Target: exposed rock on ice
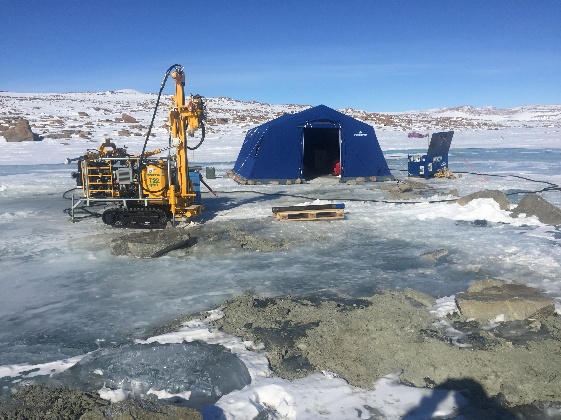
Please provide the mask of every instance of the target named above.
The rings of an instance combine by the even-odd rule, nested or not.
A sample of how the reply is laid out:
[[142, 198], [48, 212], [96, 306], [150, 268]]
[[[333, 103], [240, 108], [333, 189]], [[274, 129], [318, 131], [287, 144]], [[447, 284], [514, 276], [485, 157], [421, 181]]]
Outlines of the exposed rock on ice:
[[107, 419], [118, 420], [130, 419], [143, 420], [164, 420], [172, 418], [188, 420], [202, 420], [202, 415], [197, 411], [187, 407], [165, 406], [149, 400], [128, 400], [109, 405], [108, 402], [91, 393], [63, 388], [49, 388], [41, 386], [28, 386], [20, 389], [12, 395], [9, 401], [4, 405], [0, 406], [0, 418], [13, 419], [44, 419], [48, 418], [59, 419], [103, 420]]
[[409, 288], [405, 288], [403, 291], [404, 296], [426, 307], [432, 307], [436, 304], [436, 300], [434, 297], [422, 292]]
[[421, 254], [421, 257], [427, 259], [433, 260], [437, 260], [449, 254], [447, 249], [439, 249], [434, 251]]
[[419, 181], [417, 181], [410, 179], [400, 179], [396, 184], [390, 183], [386, 185], [381, 184], [374, 187], [372, 189], [388, 189], [388, 195], [384, 198], [389, 201], [398, 200], [416, 200], [426, 196], [427, 193], [437, 193], [436, 189], [432, 186]]
[[[452, 389], [468, 377], [490, 398], [501, 398], [508, 406], [526, 404], [536, 401], [561, 401], [561, 390], [557, 378], [561, 377], [561, 366], [550, 362], [560, 356], [561, 322], [555, 315], [544, 318], [533, 328], [543, 330], [540, 336], [520, 344], [485, 330], [475, 321], [476, 331], [468, 333], [473, 342], [482, 341], [480, 345], [465, 349], [458, 347], [446, 332], [454, 330], [448, 322], [434, 316], [407, 297], [410, 293], [386, 292], [361, 301], [318, 301], [286, 297], [273, 299], [261, 299], [243, 295], [224, 308], [225, 317], [215, 322], [226, 331], [259, 342], [263, 342], [274, 373], [289, 379], [306, 376], [312, 371], [328, 371], [336, 373], [351, 384], [365, 388], [371, 387], [374, 381], [392, 372], [401, 372], [400, 381], [419, 387], [444, 387]], [[442, 329], [437, 325], [441, 321], [449, 327]]]
[[510, 202], [508, 198], [502, 191], [496, 190], [482, 190], [468, 195], [460, 198], [455, 202], [463, 207], [473, 200], [478, 199], [487, 198], [491, 198], [499, 204], [501, 210], [509, 210], [510, 206]]
[[129, 234], [116, 238], [111, 241], [111, 250], [112, 254], [118, 256], [131, 255], [137, 258], [155, 258], [165, 254], [172, 250], [188, 245], [190, 238], [189, 233], [183, 229], [170, 229], [147, 231]]
[[211, 253], [214, 255], [227, 254], [240, 251], [249, 251], [268, 252], [289, 249], [295, 239], [287, 234], [283, 237], [279, 239], [269, 230], [270, 224], [266, 219], [251, 219], [246, 221], [223, 221], [219, 224], [207, 223], [193, 226], [189, 228], [192, 246], [179, 250], [173, 252], [173, 255], [189, 254], [196, 255], [203, 255]]
[[396, 201], [403, 200], [417, 200], [421, 198], [420, 196], [411, 192], [391, 191], [390, 191], [385, 198], [385, 200], [391, 201], [398, 200]]
[[512, 217], [517, 217], [521, 214], [525, 214], [527, 216], [536, 216], [542, 223], [555, 226], [561, 225], [561, 209], [551, 204], [546, 200], [535, 194], [528, 194], [521, 200], [519, 204], [512, 212]]
[[520, 284], [505, 284], [496, 280], [484, 280], [474, 283], [466, 292], [456, 293], [456, 301], [462, 315], [468, 318], [472, 318], [481, 321], [490, 321], [502, 315], [504, 321], [521, 320], [538, 316], [544, 317], [553, 315], [555, 308], [555, 303], [553, 299], [548, 297], [536, 289]]
[[203, 418], [200, 412], [190, 408], [167, 405], [163, 405], [152, 401], [135, 399], [133, 400], [127, 400], [107, 406], [100, 406], [95, 409], [88, 412], [81, 417], [80, 420], [103, 420], [107, 419], [114, 420], [127, 420], [131, 419], [138, 420], [167, 420], [171, 419], [192, 420], [202, 420]]

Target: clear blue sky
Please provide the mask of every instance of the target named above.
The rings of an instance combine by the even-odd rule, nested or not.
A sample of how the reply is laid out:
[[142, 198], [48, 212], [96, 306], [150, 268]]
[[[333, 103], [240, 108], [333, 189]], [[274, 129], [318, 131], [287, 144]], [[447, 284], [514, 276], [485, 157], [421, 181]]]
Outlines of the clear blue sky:
[[506, 107], [534, 104], [561, 104], [561, 0], [388, 0], [384, 1], [350, 0], [205, 0], [191, 1], [169, 0], [0, 0], [0, 90], [19, 92], [105, 91], [129, 88], [145, 92], [157, 92], [166, 69], [175, 62], [184, 65], [187, 77], [187, 91], [210, 97], [221, 96], [272, 103], [323, 104], [336, 108], [350, 107], [372, 111], [400, 111], [464, 105]]

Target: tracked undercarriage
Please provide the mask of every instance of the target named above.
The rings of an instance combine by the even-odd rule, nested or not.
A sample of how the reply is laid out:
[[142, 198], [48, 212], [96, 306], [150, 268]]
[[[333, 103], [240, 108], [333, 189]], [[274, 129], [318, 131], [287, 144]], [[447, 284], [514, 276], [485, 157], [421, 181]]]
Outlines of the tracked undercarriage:
[[105, 224], [117, 227], [138, 227], [161, 228], [165, 227], [169, 218], [165, 211], [161, 209], [147, 207], [145, 208], [125, 208], [122, 207], [105, 210], [102, 215], [102, 219]]

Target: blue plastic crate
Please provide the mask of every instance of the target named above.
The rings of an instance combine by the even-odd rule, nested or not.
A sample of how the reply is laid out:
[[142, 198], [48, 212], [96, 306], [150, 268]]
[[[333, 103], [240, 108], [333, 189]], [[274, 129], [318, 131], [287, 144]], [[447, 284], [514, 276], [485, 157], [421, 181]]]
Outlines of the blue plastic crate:
[[202, 200], [201, 200], [200, 179], [200, 172], [197, 170], [190, 170], [189, 173], [189, 177], [193, 184], [194, 191], [196, 195], [195, 200], [195, 204], [201, 204]]

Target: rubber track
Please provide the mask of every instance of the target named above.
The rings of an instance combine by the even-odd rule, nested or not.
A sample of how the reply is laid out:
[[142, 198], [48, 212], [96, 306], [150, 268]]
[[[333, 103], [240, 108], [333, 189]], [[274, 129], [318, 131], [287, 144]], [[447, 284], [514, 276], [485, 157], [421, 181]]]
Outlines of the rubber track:
[[109, 209], [104, 212], [102, 216], [103, 223], [116, 227], [139, 227], [164, 228], [168, 220], [166, 213], [160, 209], [148, 207], [144, 207], [140, 208], [123, 208]]

